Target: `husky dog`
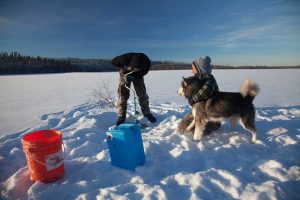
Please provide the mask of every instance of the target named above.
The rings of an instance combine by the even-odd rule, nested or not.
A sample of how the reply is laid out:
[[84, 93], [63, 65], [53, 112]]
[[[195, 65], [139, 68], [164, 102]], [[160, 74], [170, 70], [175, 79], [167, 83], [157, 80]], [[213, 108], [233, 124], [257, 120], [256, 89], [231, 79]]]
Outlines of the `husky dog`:
[[[205, 125], [208, 121], [216, 121], [220, 122], [228, 118], [231, 123], [231, 129], [234, 129], [238, 120], [239, 120], [242, 127], [252, 133], [252, 143], [256, 142], [255, 112], [253, 101], [259, 90], [258, 86], [251, 80], [245, 80], [241, 86], [240, 93], [236, 92], [216, 92], [210, 97], [207, 100], [195, 103], [192, 107], [192, 112], [194, 119], [191, 123], [187, 128], [187, 132], [191, 130], [195, 127], [194, 134], [194, 140], [198, 141], [202, 138], [203, 132]], [[190, 97], [202, 87], [201, 83], [196, 75], [191, 77], [185, 78], [183, 76], [182, 86], [178, 89], [177, 93], [188, 98]]]

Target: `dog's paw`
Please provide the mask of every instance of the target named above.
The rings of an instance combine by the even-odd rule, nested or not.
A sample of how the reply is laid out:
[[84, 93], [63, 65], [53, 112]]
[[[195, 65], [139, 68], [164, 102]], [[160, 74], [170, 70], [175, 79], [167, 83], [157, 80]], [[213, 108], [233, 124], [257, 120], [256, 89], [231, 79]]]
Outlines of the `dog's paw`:
[[202, 138], [202, 136], [200, 136], [194, 135], [194, 141], [200, 141]]
[[251, 144], [255, 144], [256, 143], [256, 139], [255, 141], [251, 140], [250, 143]]
[[197, 143], [201, 141], [202, 140], [194, 140], [196, 139], [192, 140]]
[[257, 133], [253, 133], [253, 135], [250, 143], [253, 144], [255, 144], [257, 139], [256, 134]]

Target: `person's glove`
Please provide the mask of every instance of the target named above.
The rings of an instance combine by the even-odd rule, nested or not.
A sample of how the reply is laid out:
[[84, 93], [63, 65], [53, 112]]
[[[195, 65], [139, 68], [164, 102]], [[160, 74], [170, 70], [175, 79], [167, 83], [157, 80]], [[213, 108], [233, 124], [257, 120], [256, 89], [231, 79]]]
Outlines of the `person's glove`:
[[191, 96], [189, 99], [188, 97], [188, 102], [192, 107], [195, 103], [195, 102], [192, 98]]
[[129, 83], [135, 80], [135, 77], [132, 75], [128, 75], [123, 77], [125, 83]]
[[135, 77], [132, 75], [127, 75], [126, 78], [127, 76], [127, 80], [131, 82], [135, 80]]
[[124, 75], [130, 72], [130, 71], [126, 69], [123, 67], [121, 69], [120, 67], [120, 72], [123, 76]]

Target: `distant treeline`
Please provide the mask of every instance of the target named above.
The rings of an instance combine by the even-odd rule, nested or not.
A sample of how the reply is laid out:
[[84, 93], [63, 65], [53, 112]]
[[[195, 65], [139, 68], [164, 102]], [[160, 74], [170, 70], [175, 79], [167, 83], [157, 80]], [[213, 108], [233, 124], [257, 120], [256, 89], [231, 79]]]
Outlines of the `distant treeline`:
[[[0, 52], [0, 74], [25, 74], [48, 73], [55, 73], [78, 72], [106, 72], [117, 71], [118, 67], [112, 66], [110, 59], [90, 59], [68, 58], [59, 59], [55, 58], [48, 58], [37, 56], [38, 57], [26, 56], [22, 55], [17, 52]], [[184, 63], [168, 61], [152, 61], [152, 65], [151, 70], [180, 70], [191, 69], [191, 63]], [[280, 67], [260, 66], [243, 66], [237, 67], [221, 65], [213, 65], [213, 69], [267, 69], [290, 68], [300, 68], [300, 66], [290, 67], [291, 66], [286, 67], [284, 66]]]
[[0, 74], [23, 74], [46, 73], [61, 73], [73, 71], [75, 70], [69, 61], [64, 59], [56, 60], [58, 59], [45, 58], [37, 56], [38, 57], [24, 56], [17, 52], [12, 52], [9, 54], [6, 52], [1, 52], [0, 55]]

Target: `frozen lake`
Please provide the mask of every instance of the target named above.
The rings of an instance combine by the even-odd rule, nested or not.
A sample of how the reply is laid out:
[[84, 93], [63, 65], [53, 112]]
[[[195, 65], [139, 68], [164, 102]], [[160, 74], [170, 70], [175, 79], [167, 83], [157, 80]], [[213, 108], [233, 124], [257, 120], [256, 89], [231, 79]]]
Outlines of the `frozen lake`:
[[[109, 73], [77, 73], [55, 74], [31, 75], [5, 76], [0, 76], [0, 137], [4, 135], [20, 131], [29, 127], [35, 123], [36, 118], [46, 113], [52, 113], [70, 109], [75, 106], [88, 102], [91, 97], [91, 91], [96, 85], [102, 81], [106, 81], [110, 83], [110, 87], [113, 94], [117, 96], [117, 86], [119, 74], [115, 72]], [[253, 79], [260, 87], [261, 91], [255, 99], [254, 103], [256, 107], [291, 106], [300, 105], [300, 92], [299, 88], [300, 82], [300, 69], [272, 69], [270, 70], [214, 70], [213, 73], [218, 83], [220, 90], [225, 91], [239, 91], [240, 86], [244, 79]], [[187, 102], [183, 97], [177, 95], [176, 91], [180, 85], [183, 76], [191, 76], [191, 70], [184, 71], [152, 71], [144, 77], [151, 104], [174, 103], [186, 106]]]
[[[197, 142], [193, 141], [190, 136], [180, 134], [175, 130], [183, 116], [191, 110], [184, 98], [175, 94], [182, 77], [191, 75], [191, 71], [151, 71], [145, 78], [148, 93], [150, 97], [150, 109], [157, 118], [157, 122], [142, 130], [143, 143], [146, 156], [146, 164], [137, 167], [135, 172], [116, 167], [111, 164], [106, 138], [106, 131], [115, 124], [117, 116], [115, 111], [104, 109], [93, 103], [88, 103], [91, 96], [91, 90], [101, 81], [109, 81], [112, 94], [116, 95], [118, 77], [118, 73], [77, 73], [38, 75], [0, 76], [0, 122], [1, 137], [0, 142], [0, 199], [131, 199], [229, 199], [254, 200], [267, 199], [300, 199], [299, 189], [300, 175], [299, 159], [300, 143], [300, 101], [299, 84], [300, 70], [214, 70], [214, 74], [222, 91], [238, 91], [243, 80], [249, 78], [254, 80], [260, 87], [261, 91], [255, 99], [256, 112], [257, 142], [250, 145], [250, 134], [238, 125], [236, 130], [231, 130], [227, 122], [222, 123], [221, 128]], [[21, 139], [26, 133], [45, 129], [56, 129], [62, 131], [65, 150], [65, 175], [60, 180], [47, 184], [30, 181], [25, 157], [22, 148]], [[131, 100], [128, 104], [132, 114], [133, 105]], [[147, 119], [141, 118], [142, 123], [147, 123]]]

